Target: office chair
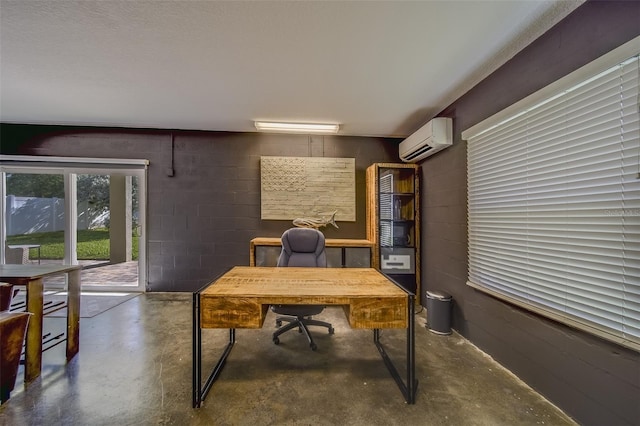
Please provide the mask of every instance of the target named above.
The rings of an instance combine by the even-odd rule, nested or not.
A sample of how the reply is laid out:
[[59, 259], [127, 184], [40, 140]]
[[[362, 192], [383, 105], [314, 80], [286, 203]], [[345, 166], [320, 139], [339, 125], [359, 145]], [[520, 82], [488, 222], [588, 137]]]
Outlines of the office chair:
[[[306, 228], [291, 228], [284, 232], [281, 238], [282, 250], [277, 263], [277, 267], [326, 267], [325, 240], [324, 235], [316, 229]], [[330, 335], [334, 333], [334, 329], [330, 323], [312, 319], [312, 316], [320, 313], [324, 310], [324, 306], [316, 305], [272, 305], [270, 310], [283, 316], [276, 317], [276, 326], [280, 327], [283, 320], [290, 323], [280, 328], [273, 335], [273, 343], [279, 344], [279, 335], [297, 327], [299, 332], [305, 334], [311, 348], [314, 352], [317, 348], [307, 327], [311, 325], [327, 327]]]

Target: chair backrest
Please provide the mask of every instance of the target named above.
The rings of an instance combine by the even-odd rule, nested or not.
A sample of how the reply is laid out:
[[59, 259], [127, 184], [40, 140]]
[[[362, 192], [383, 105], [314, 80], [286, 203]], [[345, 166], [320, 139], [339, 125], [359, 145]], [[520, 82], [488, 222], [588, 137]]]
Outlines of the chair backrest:
[[29, 249], [25, 247], [19, 247], [11, 248], [6, 243], [5, 248], [5, 264], [24, 264], [28, 263], [29, 257]]
[[0, 282], [0, 312], [6, 311], [10, 310], [12, 300], [14, 292], [13, 285], [8, 283]]
[[276, 266], [311, 267], [326, 267], [325, 241], [325, 237], [319, 230], [311, 228], [292, 228], [285, 231], [281, 237], [282, 249]]

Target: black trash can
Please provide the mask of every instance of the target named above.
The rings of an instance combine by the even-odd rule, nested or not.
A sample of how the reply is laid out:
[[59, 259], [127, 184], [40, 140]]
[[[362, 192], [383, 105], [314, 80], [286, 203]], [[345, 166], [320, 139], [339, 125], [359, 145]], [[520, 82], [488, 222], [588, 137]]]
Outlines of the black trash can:
[[436, 334], [447, 335], [451, 334], [451, 320], [452, 296], [444, 292], [437, 290], [426, 292], [427, 325], [428, 329]]

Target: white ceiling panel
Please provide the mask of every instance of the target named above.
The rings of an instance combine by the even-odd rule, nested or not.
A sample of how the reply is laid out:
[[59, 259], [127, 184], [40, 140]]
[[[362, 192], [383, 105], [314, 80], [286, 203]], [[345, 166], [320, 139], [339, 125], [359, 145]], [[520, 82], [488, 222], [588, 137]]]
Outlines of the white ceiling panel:
[[231, 131], [255, 131], [253, 120], [341, 123], [340, 134], [370, 136], [407, 136], [582, 3], [578, 0], [530, 1], [85, 1], [0, 1], [0, 120], [5, 123], [61, 124]]

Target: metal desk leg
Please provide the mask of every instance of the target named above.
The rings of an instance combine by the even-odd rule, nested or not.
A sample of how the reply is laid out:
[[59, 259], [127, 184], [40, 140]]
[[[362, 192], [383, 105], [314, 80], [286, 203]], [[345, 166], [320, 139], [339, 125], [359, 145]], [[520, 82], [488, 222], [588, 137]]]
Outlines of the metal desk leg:
[[415, 377], [415, 318], [413, 314], [414, 295], [409, 295], [408, 312], [407, 342], [406, 353], [406, 385], [405, 383], [390, 359], [380, 341], [380, 329], [373, 329], [374, 341], [380, 353], [387, 368], [394, 379], [408, 404], [415, 404], [415, 398], [418, 382]]
[[201, 382], [201, 336], [199, 306], [199, 293], [193, 293], [193, 321], [192, 319], [193, 335], [192, 340], [193, 346], [192, 351], [192, 370], [193, 374], [192, 393], [192, 408], [200, 407], [201, 399], [201, 390], [200, 386]]
[[414, 296], [410, 296], [408, 311], [409, 319], [409, 325], [407, 331], [407, 387], [408, 395], [407, 404], [415, 404], [415, 398], [418, 382], [415, 376], [415, 318], [413, 310], [414, 306]]
[[193, 300], [193, 399], [192, 404], [193, 408], [199, 408], [204, 400], [214, 382], [218, 378], [235, 343], [235, 329], [229, 329], [229, 342], [213, 370], [207, 379], [203, 387], [201, 387], [202, 359], [202, 337], [200, 323], [200, 312], [199, 293], [194, 293]]

